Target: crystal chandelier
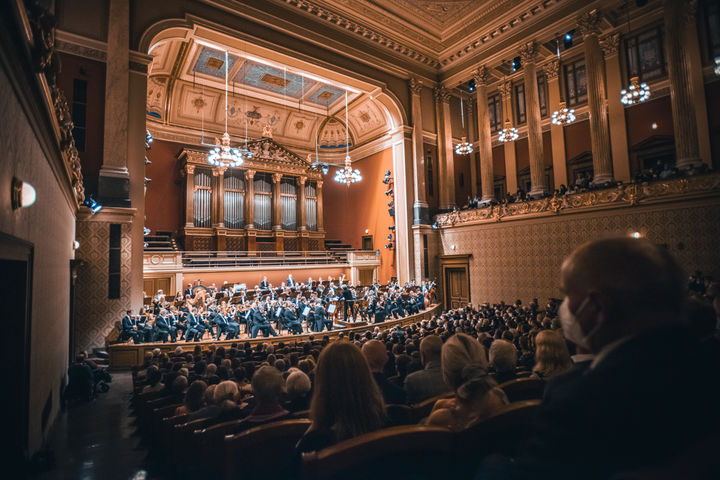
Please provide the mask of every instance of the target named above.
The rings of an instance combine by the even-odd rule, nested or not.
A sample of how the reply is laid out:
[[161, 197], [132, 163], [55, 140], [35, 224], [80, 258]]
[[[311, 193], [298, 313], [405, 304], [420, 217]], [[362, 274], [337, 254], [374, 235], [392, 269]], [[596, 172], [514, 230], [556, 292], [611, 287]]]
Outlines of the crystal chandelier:
[[650, 89], [646, 83], [639, 83], [639, 77], [631, 77], [629, 88], [621, 90], [621, 102], [625, 105], [632, 105], [644, 102], [650, 98]]
[[473, 151], [473, 147], [471, 143], [467, 142], [466, 137], [462, 136], [460, 144], [459, 142], [455, 147], [455, 153], [462, 155], [467, 155], [472, 153]]
[[561, 126], [570, 124], [574, 122], [576, 118], [574, 113], [574, 109], [568, 109], [565, 102], [559, 102], [559, 109], [552, 114], [552, 123], [555, 125], [559, 125]]
[[516, 140], [519, 136], [518, 129], [512, 126], [511, 122], [508, 120], [506, 120], [504, 127], [498, 134], [498, 140], [501, 142], [508, 142]]
[[346, 134], [346, 156], [343, 168], [336, 171], [334, 179], [336, 182], [348, 184], [359, 182], [363, 179], [358, 169], [352, 169], [351, 160], [349, 153], [349, 135], [348, 112], [348, 106], [347, 89], [345, 92], [345, 112], [346, 120], [345, 124]]
[[212, 148], [209, 153], [207, 159], [208, 163], [214, 166], [223, 167], [236, 167], [244, 164], [244, 158], [249, 158], [253, 155], [245, 148], [241, 150], [230, 146], [230, 137], [227, 126], [228, 114], [228, 52], [225, 50], [225, 131], [220, 142], [216, 140], [216, 147]]

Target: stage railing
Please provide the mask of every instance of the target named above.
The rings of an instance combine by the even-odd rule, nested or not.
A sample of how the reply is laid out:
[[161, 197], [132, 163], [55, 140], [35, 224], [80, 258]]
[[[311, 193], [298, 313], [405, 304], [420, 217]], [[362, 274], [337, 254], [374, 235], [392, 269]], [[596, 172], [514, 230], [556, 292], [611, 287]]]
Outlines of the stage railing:
[[244, 251], [183, 251], [182, 256], [183, 268], [210, 268], [221, 267], [230, 268], [280, 266], [343, 264], [348, 264], [348, 251], [254, 251], [250, 252]]

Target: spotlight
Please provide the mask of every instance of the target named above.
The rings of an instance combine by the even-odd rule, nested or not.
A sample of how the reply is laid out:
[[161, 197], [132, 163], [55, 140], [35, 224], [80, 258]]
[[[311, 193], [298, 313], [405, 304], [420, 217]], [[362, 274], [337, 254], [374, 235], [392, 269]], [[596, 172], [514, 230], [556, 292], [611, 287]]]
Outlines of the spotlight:
[[511, 64], [512, 68], [513, 73], [514, 72], [518, 70], [522, 67], [521, 61], [521, 57], [519, 56], [518, 56], [513, 59]]
[[385, 177], [382, 181], [382, 183], [387, 185], [387, 183], [388, 185], [391, 181], [389, 177]]
[[392, 201], [388, 203], [387, 206], [391, 208], [394, 206], [394, 201]]
[[476, 87], [476, 83], [474, 79], [471, 79], [468, 83], [468, 88], [469, 92], [471, 92], [475, 91]]
[[13, 177], [11, 184], [11, 202], [13, 210], [23, 207], [29, 207], [35, 203], [37, 194], [35, 188], [30, 184]]
[[76, 240], [74, 240], [73, 243], [73, 250], [75, 250], [79, 249], [80, 245], [80, 243]]
[[88, 207], [93, 215], [100, 211], [103, 207], [98, 203], [91, 197], [86, 200], [85, 199], [84, 205]]
[[388, 242], [389, 241], [392, 241], [392, 234], [389, 234], [387, 237]]
[[393, 193], [393, 189], [388, 189], [385, 193], [386, 196], [392, 195]]
[[437, 222], [435, 222], [432, 224], [432, 228], [434, 229], [438, 229], [439, 227]]
[[387, 228], [392, 231], [396, 230], [395, 229], [395, 226], [393, 225], [392, 225]]
[[321, 170], [323, 174], [327, 174], [329, 170], [329, 167], [327, 163], [322, 163]]
[[384, 246], [387, 249], [391, 249], [393, 248], [393, 244], [391, 243], [389, 243]]
[[568, 49], [572, 47], [573, 45], [573, 35], [575, 31], [576, 30], [571, 30], [566, 33], [563, 37], [563, 41], [564, 49]]
[[146, 236], [150, 235], [151, 231], [149, 228], [145, 227], [144, 228], [144, 236]]
[[385, 176], [388, 177], [392, 176], [391, 175], [391, 171], [389, 170], [388, 170], [385, 172]]
[[395, 213], [394, 208], [390, 208], [388, 211], [390, 216], [393, 217], [394, 217]]

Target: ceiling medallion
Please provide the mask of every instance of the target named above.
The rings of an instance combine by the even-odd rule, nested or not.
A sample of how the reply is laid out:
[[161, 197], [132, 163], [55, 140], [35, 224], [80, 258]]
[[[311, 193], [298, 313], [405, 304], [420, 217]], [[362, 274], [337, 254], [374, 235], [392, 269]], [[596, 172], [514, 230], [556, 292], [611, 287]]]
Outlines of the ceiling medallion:
[[639, 83], [639, 77], [631, 77], [629, 88], [621, 90], [621, 102], [625, 105], [632, 105], [644, 102], [650, 98], [650, 89], [646, 83]]
[[455, 147], [455, 153], [461, 155], [470, 155], [473, 151], [473, 147], [471, 143], [467, 142], [466, 137], [462, 136], [460, 144], [459, 142]]
[[349, 153], [349, 134], [348, 111], [348, 102], [347, 89], [345, 92], [345, 110], [346, 120], [345, 124], [346, 136], [346, 155], [343, 169], [336, 170], [334, 180], [339, 183], [344, 183], [347, 185], [361, 181], [362, 177], [358, 169], [352, 169], [351, 160]]
[[574, 109], [568, 109], [565, 102], [559, 102], [559, 109], [552, 114], [552, 124], [561, 126], [568, 125], [574, 122], [576, 118], [574, 113]]
[[515, 141], [519, 136], [518, 129], [512, 126], [511, 122], [508, 120], [506, 120], [504, 127], [498, 134], [498, 140], [501, 142], [506, 142]]

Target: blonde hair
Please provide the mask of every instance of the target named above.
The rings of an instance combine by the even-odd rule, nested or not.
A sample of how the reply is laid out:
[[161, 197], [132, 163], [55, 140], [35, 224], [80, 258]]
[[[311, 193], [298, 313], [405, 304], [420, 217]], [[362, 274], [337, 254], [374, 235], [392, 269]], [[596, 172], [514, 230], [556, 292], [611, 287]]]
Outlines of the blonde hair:
[[484, 347], [475, 338], [463, 333], [457, 333], [449, 338], [442, 347], [441, 358], [441, 366], [444, 382], [455, 391], [473, 376], [477, 376], [480, 370], [487, 372], [488, 363]]
[[535, 358], [536, 362], [533, 371], [545, 378], [550, 378], [556, 376], [565, 372], [572, 367], [572, 363], [564, 337], [556, 331], [552, 330], [541, 330], [535, 338], [536, 349]]

